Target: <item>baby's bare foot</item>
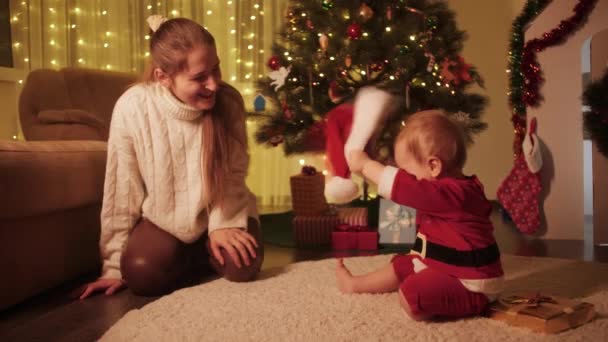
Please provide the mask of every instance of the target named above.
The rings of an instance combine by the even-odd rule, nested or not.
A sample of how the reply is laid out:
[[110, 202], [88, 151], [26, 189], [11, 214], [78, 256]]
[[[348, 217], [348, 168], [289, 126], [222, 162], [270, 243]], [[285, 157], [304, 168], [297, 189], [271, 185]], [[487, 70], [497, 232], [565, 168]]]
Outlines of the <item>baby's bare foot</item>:
[[337, 283], [339, 290], [343, 293], [354, 293], [354, 284], [355, 280], [351, 273], [344, 264], [343, 259], [337, 259], [336, 275]]

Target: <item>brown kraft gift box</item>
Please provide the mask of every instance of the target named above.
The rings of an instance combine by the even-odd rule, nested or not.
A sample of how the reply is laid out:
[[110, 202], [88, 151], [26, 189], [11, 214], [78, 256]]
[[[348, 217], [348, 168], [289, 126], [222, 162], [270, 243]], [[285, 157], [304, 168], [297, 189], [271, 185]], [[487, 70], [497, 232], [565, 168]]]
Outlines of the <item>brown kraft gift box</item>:
[[337, 215], [320, 215], [318, 216], [295, 216], [293, 220], [293, 227], [295, 243], [299, 246], [318, 246], [329, 245], [331, 241], [332, 232], [339, 223], [339, 219]]
[[307, 173], [303, 173], [296, 175], [290, 177], [290, 184], [292, 199], [292, 204], [294, 215], [299, 216], [310, 216], [323, 214], [329, 210], [329, 206], [324, 196], [325, 180], [325, 176], [321, 173], [317, 172], [313, 169]]
[[489, 314], [490, 318], [506, 322], [511, 325], [530, 329], [535, 332], [550, 334], [557, 333], [568, 329], [577, 327], [591, 321], [595, 316], [595, 310], [593, 304], [567, 298], [535, 293], [518, 293], [501, 296], [491, 307]]

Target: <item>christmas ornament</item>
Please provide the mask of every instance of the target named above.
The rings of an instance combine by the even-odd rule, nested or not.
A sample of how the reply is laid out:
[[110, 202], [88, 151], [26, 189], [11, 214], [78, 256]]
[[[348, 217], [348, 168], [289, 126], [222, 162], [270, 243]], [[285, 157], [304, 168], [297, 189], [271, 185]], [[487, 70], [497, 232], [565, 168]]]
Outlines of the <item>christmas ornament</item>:
[[294, 118], [294, 114], [293, 112], [286, 102], [285, 101], [282, 105], [282, 109], [284, 116], [286, 120], [290, 121]]
[[268, 76], [272, 79], [271, 85], [275, 87], [275, 92], [282, 87], [285, 83], [285, 81], [291, 69], [291, 66], [287, 67], [289, 68], [281, 67], [280, 66], [279, 70], [269, 72]]
[[323, 33], [324, 34], [320, 34], [319, 39], [319, 44], [322, 50], [324, 51], [327, 49], [329, 41], [329, 39], [327, 35]]
[[390, 21], [391, 21], [393, 16], [392, 8], [393, 7], [389, 6], [387, 8], [386, 14], [386, 18]]
[[272, 136], [269, 140], [270, 143], [275, 147], [282, 143], [284, 140], [284, 136], [281, 134], [277, 134], [279, 135]]
[[323, 0], [322, 3], [322, 8], [325, 10], [329, 10], [333, 8], [334, 4], [333, 0]]
[[470, 73], [471, 66], [465, 62], [463, 57], [459, 56], [454, 60], [450, 60], [446, 58], [441, 64], [441, 69], [440, 74], [444, 80], [455, 85], [459, 85], [462, 83], [468, 83], [472, 81], [472, 77]]
[[257, 112], [262, 112], [265, 110], [266, 100], [264, 96], [259, 92], [258, 92], [254, 99], [254, 110]]
[[351, 39], [355, 40], [360, 38], [362, 33], [361, 26], [357, 23], [351, 23], [347, 28], [347, 33], [350, 39]]
[[372, 71], [377, 72], [381, 71], [385, 68], [384, 67], [383, 63], [372, 63], [370, 67]]
[[359, 9], [359, 16], [362, 20], [364, 22], [368, 21], [371, 17], [372, 18], [374, 13], [372, 9], [365, 3], [361, 5]]
[[306, 22], [307, 26], [308, 29], [312, 30], [314, 29], [314, 25], [310, 19], [309, 18]]
[[431, 52], [427, 51], [424, 54], [429, 60], [426, 68], [427, 72], [432, 72], [435, 64], [435, 57]]
[[345, 66], [349, 69], [352, 64], [352, 57], [349, 55], [348, 54], [345, 58]]
[[532, 119], [529, 132], [526, 136], [525, 151], [516, 157], [513, 168], [507, 177], [502, 183], [499, 188], [497, 194], [498, 199], [502, 206], [507, 212], [519, 230], [527, 234], [532, 234], [540, 228], [540, 223], [539, 196], [542, 189], [541, 181], [539, 172], [542, 166], [542, 160], [538, 138], [536, 134], [536, 120]]
[[268, 67], [273, 70], [278, 70], [280, 67], [280, 61], [278, 57], [276, 56], [271, 56], [268, 61], [267, 64]]

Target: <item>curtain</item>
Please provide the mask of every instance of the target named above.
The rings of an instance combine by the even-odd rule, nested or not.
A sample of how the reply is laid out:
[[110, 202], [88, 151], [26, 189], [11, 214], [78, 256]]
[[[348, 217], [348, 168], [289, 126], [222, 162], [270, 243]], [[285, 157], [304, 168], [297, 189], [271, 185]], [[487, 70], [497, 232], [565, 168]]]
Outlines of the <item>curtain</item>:
[[[10, 0], [14, 68], [26, 72], [39, 68], [59, 69], [65, 67], [78, 67], [139, 73], [143, 71], [148, 57], [149, 31], [146, 19], [151, 14], [161, 14], [169, 18], [186, 17], [195, 20], [207, 28], [215, 36], [224, 79], [242, 92], [248, 110], [252, 111], [255, 94], [255, 82], [257, 78], [266, 77], [267, 69], [265, 65], [270, 55], [271, 43], [283, 20], [287, 0], [97, 0], [36, 0], [22, 1]], [[321, 171], [324, 165], [323, 156], [303, 155], [286, 158], [283, 154], [281, 147], [268, 148], [257, 145], [253, 139], [258, 120], [249, 119], [247, 123], [248, 128], [251, 163], [247, 184], [256, 196], [261, 207], [281, 207], [288, 208], [291, 202], [289, 176], [299, 173], [302, 164], [312, 165]]]

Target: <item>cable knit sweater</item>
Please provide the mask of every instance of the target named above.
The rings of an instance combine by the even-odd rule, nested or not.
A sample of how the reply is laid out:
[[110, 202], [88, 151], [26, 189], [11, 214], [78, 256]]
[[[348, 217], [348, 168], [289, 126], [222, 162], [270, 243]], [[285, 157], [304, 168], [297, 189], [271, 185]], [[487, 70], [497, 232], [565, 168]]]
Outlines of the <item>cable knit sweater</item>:
[[[120, 257], [130, 232], [140, 218], [144, 217], [182, 241], [188, 243], [195, 241], [205, 232], [223, 228], [247, 227], [247, 216], [257, 218], [255, 198], [248, 189], [245, 182], [249, 160], [246, 146], [231, 137], [229, 142], [230, 150], [230, 172], [226, 178], [224, 206], [208, 208], [209, 198], [205, 197], [203, 189], [201, 148], [202, 138], [202, 112], [177, 100], [169, 90], [157, 83], [138, 84], [127, 90], [116, 103], [111, 121], [101, 221], [101, 232], [100, 245], [103, 262], [102, 278], [121, 278]], [[242, 98], [236, 90], [226, 84], [222, 84], [216, 95], [216, 104], [213, 109], [231, 117], [236, 133], [246, 143], [245, 113]]]

